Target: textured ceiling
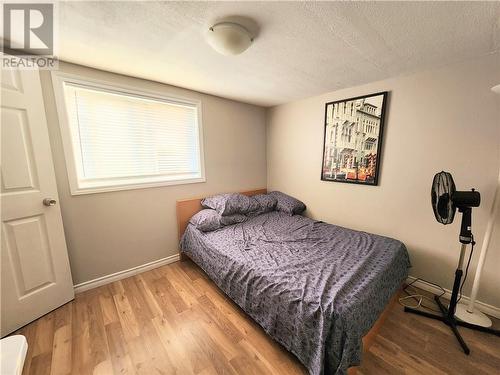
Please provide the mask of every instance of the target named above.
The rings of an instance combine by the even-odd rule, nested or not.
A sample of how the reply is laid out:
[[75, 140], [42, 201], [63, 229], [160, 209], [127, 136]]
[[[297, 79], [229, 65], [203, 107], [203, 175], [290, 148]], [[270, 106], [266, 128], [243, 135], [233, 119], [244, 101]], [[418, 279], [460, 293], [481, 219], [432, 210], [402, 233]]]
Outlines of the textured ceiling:
[[[60, 59], [105, 70], [157, 81], [254, 104], [269, 106], [352, 86], [485, 55], [500, 49], [500, 2], [204, 2], [61, 2], [59, 6]], [[252, 46], [240, 56], [223, 56], [216, 53], [205, 41], [204, 34], [210, 25], [221, 18], [235, 15], [247, 17], [257, 22], [258, 34]]]

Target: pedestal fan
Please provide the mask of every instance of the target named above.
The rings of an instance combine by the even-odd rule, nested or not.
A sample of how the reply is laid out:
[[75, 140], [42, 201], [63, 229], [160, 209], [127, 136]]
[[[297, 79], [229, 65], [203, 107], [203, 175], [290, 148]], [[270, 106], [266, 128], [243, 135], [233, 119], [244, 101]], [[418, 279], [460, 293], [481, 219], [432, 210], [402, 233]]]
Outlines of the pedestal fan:
[[457, 191], [452, 177], [450, 173], [442, 171], [438, 173], [434, 176], [431, 192], [431, 198], [434, 214], [437, 221], [445, 225], [452, 223], [457, 209], [462, 215], [462, 219], [459, 240], [461, 247], [458, 266], [455, 272], [455, 278], [451, 298], [448, 308], [443, 304], [438, 296], [433, 297], [441, 310], [442, 315], [437, 315], [405, 306], [405, 312], [410, 312], [430, 318], [442, 321], [450, 327], [460, 344], [465, 354], [469, 354], [470, 350], [458, 331], [457, 326], [461, 326], [480, 331], [493, 334], [500, 336], [500, 331], [472, 324], [462, 321], [456, 319], [455, 314], [459, 293], [461, 289], [461, 283], [463, 272], [463, 267], [466, 250], [468, 244], [472, 245], [471, 253], [469, 259], [469, 263], [472, 255], [474, 244], [471, 226], [472, 210], [473, 207], [478, 207], [480, 203], [480, 193], [473, 189], [470, 191]]

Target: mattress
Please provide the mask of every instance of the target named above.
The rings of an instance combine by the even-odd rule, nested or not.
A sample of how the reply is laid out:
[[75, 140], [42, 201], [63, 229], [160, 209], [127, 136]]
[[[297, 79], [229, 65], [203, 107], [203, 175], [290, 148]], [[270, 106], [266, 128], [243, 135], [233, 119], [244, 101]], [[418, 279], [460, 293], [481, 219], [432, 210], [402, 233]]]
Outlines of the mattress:
[[410, 263], [407, 251], [403, 243], [394, 239], [329, 224], [299, 215], [290, 216], [281, 212], [274, 211], [251, 218], [245, 222], [204, 233], [189, 224], [181, 240], [181, 250], [200, 266], [217, 285], [273, 338], [296, 356], [312, 375], [331, 374], [346, 374], [348, 367], [360, 364], [362, 351], [362, 338], [370, 329], [407, 276]]

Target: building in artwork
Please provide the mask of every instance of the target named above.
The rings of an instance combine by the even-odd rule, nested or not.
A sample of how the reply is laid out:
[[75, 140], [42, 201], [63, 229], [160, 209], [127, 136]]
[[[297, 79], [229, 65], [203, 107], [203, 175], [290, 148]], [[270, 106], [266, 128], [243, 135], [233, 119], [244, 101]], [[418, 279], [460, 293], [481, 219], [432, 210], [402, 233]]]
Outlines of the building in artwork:
[[323, 170], [323, 178], [330, 179], [341, 179], [368, 181], [372, 180], [375, 174], [377, 151], [380, 128], [381, 108], [373, 104], [366, 102], [366, 98], [350, 101], [333, 103], [327, 106], [325, 137], [325, 150]]

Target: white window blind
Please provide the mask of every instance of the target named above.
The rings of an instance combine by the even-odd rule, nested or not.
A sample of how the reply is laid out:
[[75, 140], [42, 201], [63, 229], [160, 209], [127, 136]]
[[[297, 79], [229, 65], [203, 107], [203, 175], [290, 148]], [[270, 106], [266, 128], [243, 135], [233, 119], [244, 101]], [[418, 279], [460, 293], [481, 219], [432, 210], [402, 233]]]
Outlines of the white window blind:
[[171, 100], [73, 83], [64, 82], [63, 88], [74, 161], [78, 190], [117, 190], [112, 187], [131, 188], [179, 183], [204, 181], [200, 147], [200, 134], [197, 104]]

